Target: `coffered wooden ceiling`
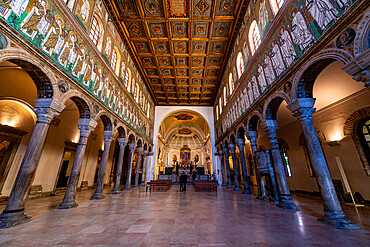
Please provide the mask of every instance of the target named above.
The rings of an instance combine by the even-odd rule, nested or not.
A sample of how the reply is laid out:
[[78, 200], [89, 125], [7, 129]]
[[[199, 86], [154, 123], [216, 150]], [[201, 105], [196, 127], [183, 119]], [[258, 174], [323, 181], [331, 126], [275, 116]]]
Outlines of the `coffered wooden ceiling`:
[[144, 78], [152, 94], [157, 105], [212, 105], [216, 92], [218, 84], [223, 72], [245, 12], [247, 1], [235, 0], [104, 0], [111, 16]]

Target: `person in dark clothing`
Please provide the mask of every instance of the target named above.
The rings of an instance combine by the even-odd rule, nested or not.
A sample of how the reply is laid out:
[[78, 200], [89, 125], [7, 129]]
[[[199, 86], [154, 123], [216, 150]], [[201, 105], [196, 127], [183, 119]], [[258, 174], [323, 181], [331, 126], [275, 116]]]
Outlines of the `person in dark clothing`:
[[185, 175], [184, 171], [180, 177], [180, 192], [185, 191], [186, 191], [186, 185], [187, 179], [187, 175]]

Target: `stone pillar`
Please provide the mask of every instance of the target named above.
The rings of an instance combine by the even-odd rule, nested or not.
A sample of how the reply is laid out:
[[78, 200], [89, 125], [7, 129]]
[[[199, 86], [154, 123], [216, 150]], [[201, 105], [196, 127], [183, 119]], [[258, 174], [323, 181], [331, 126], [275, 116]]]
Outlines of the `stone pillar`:
[[234, 144], [232, 143], [229, 144], [232, 157], [234, 172], [235, 187], [234, 188], [235, 191], [240, 191], [239, 176], [239, 169], [235, 152], [236, 150], [236, 148]]
[[98, 176], [97, 185], [94, 193], [90, 200], [98, 200], [103, 199], [105, 198], [102, 193], [103, 188], [104, 184], [104, 178], [106, 170], [109, 155], [110, 147], [111, 143], [113, 139], [112, 132], [110, 129], [109, 131], [105, 131], [103, 132], [104, 144], [104, 149], [101, 162]]
[[247, 168], [246, 162], [244, 149], [245, 145], [245, 140], [243, 139], [238, 139], [237, 142], [238, 142], [238, 146], [240, 153], [241, 161], [241, 165], [243, 174], [244, 186], [244, 194], [251, 194], [251, 190], [250, 190], [248, 173]]
[[123, 162], [124, 155], [126, 143], [126, 139], [124, 138], [118, 138], [119, 147], [120, 147], [119, 155], [116, 169], [115, 182], [114, 187], [111, 193], [112, 194], [118, 194], [120, 193], [119, 188], [121, 179]]
[[[265, 189], [263, 177], [260, 176], [258, 171], [257, 170], [256, 162], [254, 162], [255, 164], [255, 171], [257, 183], [258, 191], [258, 197], [260, 198], [263, 196], [265, 196]], [[250, 131], [249, 130], [248, 135], [251, 144], [252, 154], [254, 158], [257, 151], [257, 139], [258, 135], [257, 131]]]
[[225, 162], [227, 171], [227, 178], [228, 182], [227, 184], [227, 188], [233, 188], [231, 180], [231, 175], [230, 171], [229, 160], [228, 156], [229, 152], [228, 147], [224, 147], [225, 158]]
[[280, 195], [280, 202], [278, 206], [287, 210], [299, 210], [299, 208], [293, 203], [287, 181], [285, 170], [278, 143], [276, 133], [277, 128], [278, 128], [276, 120], [266, 120], [267, 125], [265, 129], [268, 133], [270, 143], [274, 166], [278, 184]]
[[154, 154], [154, 152], [150, 152], [149, 155], [148, 160], [149, 158], [148, 165], [148, 166], [146, 170], [146, 175], [145, 182], [151, 181], [150, 180], [152, 169], [152, 157]]
[[141, 158], [143, 149], [144, 148], [140, 147], [138, 149], [138, 155], [136, 167], [135, 176], [135, 180], [134, 187], [138, 187], [139, 178], [139, 174], [141, 163]]
[[147, 168], [149, 157], [149, 152], [146, 150], [145, 149], [143, 156], [143, 161], [144, 159], [143, 165], [142, 176], [142, 180], [140, 185], [143, 186], [145, 185], [146, 180], [146, 176]]
[[91, 132], [96, 128], [97, 122], [92, 119], [83, 118], [79, 119], [78, 126], [80, 130], [80, 136], [73, 165], [72, 168], [64, 198], [61, 204], [55, 208], [60, 209], [67, 209], [79, 206], [76, 204], [75, 196], [77, 187], [83, 161], [86, 149], [88, 138]]
[[130, 150], [130, 154], [129, 165], [127, 173], [126, 184], [125, 190], [131, 190], [131, 179], [132, 167], [134, 152], [136, 148], [136, 146], [134, 142], [132, 145], [131, 143]]
[[27, 193], [29, 189], [43, 148], [50, 124], [55, 116], [59, 115], [65, 106], [58, 103], [52, 102], [52, 99], [38, 99], [34, 101], [36, 107], [34, 110], [37, 116], [37, 121], [20, 167], [9, 198], [5, 209], [0, 216], [0, 228], [7, 228], [26, 222], [30, 221], [31, 218], [24, 214], [24, 205]]
[[345, 216], [343, 212], [336, 193], [331, 177], [316, 131], [312, 119], [312, 114], [317, 109], [310, 107], [302, 107], [294, 109], [293, 107], [288, 107], [291, 111], [293, 108], [293, 115], [298, 118], [301, 124], [312, 163], [312, 167], [315, 173], [319, 189], [323, 200], [324, 208], [324, 216], [318, 220], [333, 225], [339, 229], [359, 229], [359, 226], [350, 222]]
[[218, 152], [217, 156], [219, 157], [220, 161], [221, 170], [222, 174], [222, 178], [221, 183], [222, 181], [222, 186], [226, 186], [226, 180], [225, 175], [226, 177], [224, 162], [223, 154], [221, 148]]

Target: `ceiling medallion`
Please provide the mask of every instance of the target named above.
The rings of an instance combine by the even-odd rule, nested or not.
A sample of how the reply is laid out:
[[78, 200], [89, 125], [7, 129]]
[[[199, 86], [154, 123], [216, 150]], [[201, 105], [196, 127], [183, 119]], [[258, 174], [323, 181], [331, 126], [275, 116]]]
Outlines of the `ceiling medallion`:
[[200, 65], [202, 62], [203, 61], [199, 58], [197, 58], [193, 61], [198, 65]]
[[225, 33], [223, 32], [227, 29], [224, 24], [222, 24], [217, 28], [217, 32], [221, 33], [219, 34]]
[[176, 35], [180, 36], [184, 35], [186, 31], [186, 27], [182, 24], [176, 24], [174, 27], [174, 31]]
[[176, 119], [180, 121], [192, 120], [194, 117], [194, 116], [184, 113], [183, 114], [179, 114], [175, 116]]
[[189, 16], [189, 0], [167, 0], [167, 5], [169, 14], [169, 18], [188, 18]]
[[184, 51], [186, 47], [185, 46], [183, 43], [180, 43], [176, 45], [175, 48], [177, 51], [182, 52]]
[[158, 2], [156, 1], [158, 0], [147, 0], [145, 3], [145, 7], [148, 12], [152, 14], [157, 14], [159, 12], [160, 8], [160, 6]]
[[178, 130], [178, 134], [183, 135], [191, 135], [192, 134], [192, 130], [189, 128], [183, 128]]
[[225, 14], [226, 14], [230, 13], [233, 8], [234, 3], [233, 0], [225, 0], [221, 2], [220, 7], [220, 11]]
[[130, 26], [130, 31], [136, 35], [138, 35], [136, 36], [140, 35], [141, 31], [141, 28], [134, 23]]
[[205, 0], [201, 0], [201, 2], [200, 0], [196, 6], [195, 6], [198, 11], [203, 14], [205, 14], [203, 13], [209, 9], [209, 5]]
[[143, 64], [148, 65], [152, 65], [153, 63], [152, 59], [148, 57], [144, 57], [143, 60], [142, 58]]
[[160, 64], [165, 66], [169, 66], [171, 64], [169, 59], [165, 57], [166, 58], [161, 58], [159, 61]]

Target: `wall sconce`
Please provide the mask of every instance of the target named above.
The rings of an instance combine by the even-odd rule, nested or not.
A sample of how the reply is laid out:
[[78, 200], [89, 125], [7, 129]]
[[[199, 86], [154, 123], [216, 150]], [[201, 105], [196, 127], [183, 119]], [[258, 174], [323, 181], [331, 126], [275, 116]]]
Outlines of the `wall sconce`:
[[340, 146], [340, 140], [337, 140], [333, 141], [329, 141], [328, 144], [330, 146]]

